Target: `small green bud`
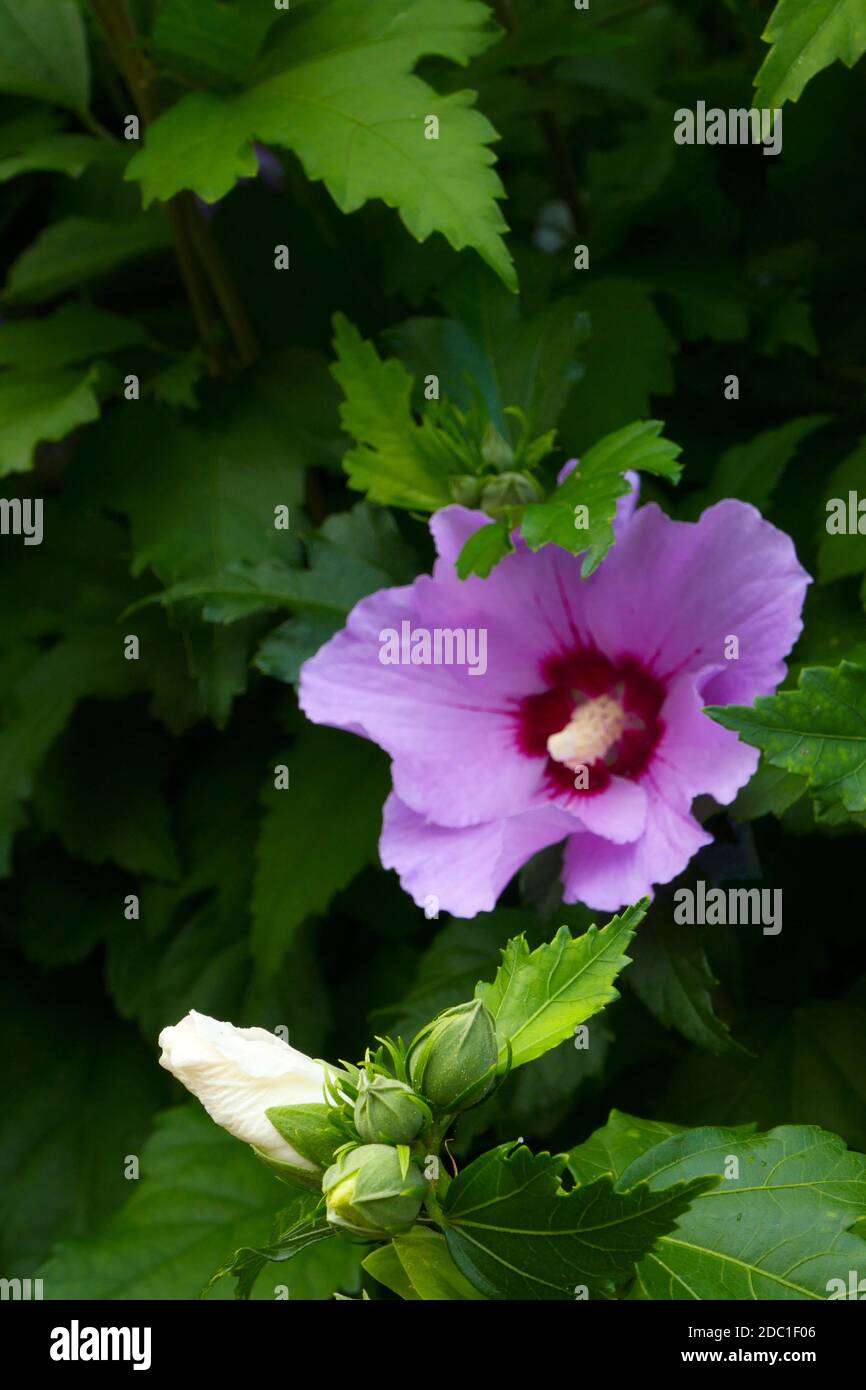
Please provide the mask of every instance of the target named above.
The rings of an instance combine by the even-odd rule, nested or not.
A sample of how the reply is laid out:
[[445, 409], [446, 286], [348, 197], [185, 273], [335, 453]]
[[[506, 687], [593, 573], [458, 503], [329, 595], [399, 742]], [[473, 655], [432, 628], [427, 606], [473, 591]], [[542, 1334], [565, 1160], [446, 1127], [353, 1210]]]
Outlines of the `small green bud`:
[[416, 1138], [429, 1114], [425, 1115], [426, 1108], [405, 1083], [387, 1076], [363, 1073], [359, 1081], [358, 1094], [354, 1109], [354, 1125], [361, 1139], [369, 1144], [406, 1144]]
[[481, 445], [481, 455], [484, 462], [502, 472], [510, 469], [514, 462], [514, 454], [510, 444], [491, 421], [486, 426]]
[[451, 494], [455, 503], [471, 508], [477, 507], [480, 498], [482, 487], [482, 480], [468, 473], [467, 475], [454, 475], [449, 480], [449, 486]]
[[409, 1072], [412, 1084], [436, 1111], [449, 1112], [465, 1109], [477, 1103], [487, 1095], [495, 1081], [499, 1051], [493, 1016], [479, 998], [446, 1011], [425, 1027], [412, 1043], [408, 1056]]
[[486, 484], [481, 495], [481, 508], [489, 513], [494, 513], [507, 507], [539, 501], [542, 495], [537, 482], [526, 474], [515, 472], [506, 472]]
[[427, 1184], [417, 1163], [410, 1159], [404, 1169], [396, 1147], [375, 1143], [360, 1146], [346, 1152], [325, 1173], [322, 1186], [326, 1201], [328, 1221], [338, 1229], [367, 1239], [387, 1237], [403, 1233], [411, 1227], [420, 1212], [422, 1201], [427, 1191]]

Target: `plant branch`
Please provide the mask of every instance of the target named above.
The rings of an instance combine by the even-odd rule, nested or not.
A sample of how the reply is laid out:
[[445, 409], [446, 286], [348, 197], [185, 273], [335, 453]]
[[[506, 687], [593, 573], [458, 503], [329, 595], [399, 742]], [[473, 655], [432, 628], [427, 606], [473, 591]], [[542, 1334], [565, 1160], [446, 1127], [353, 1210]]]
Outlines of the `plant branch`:
[[[191, 193], [178, 193], [165, 205], [172, 231], [178, 263], [199, 335], [208, 353], [212, 371], [219, 372], [219, 343], [221, 332], [213, 316], [212, 294], [231, 332], [241, 365], [249, 365], [259, 354], [258, 342], [237, 290], [229, 275], [213, 234]], [[123, 77], [144, 126], [149, 125], [159, 115], [160, 106], [156, 89], [156, 71], [144, 51], [126, 0], [91, 0], [92, 7], [103, 29], [113, 61]]]

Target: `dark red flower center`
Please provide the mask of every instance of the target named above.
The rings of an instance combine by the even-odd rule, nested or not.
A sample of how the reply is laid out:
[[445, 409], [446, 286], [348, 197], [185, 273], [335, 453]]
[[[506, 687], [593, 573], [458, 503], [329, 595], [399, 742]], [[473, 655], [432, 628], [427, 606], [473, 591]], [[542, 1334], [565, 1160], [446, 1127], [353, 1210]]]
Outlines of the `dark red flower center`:
[[541, 671], [547, 688], [520, 701], [517, 719], [517, 742], [521, 752], [531, 757], [546, 756], [551, 792], [583, 795], [599, 793], [609, 784], [612, 774], [635, 779], [645, 769], [664, 729], [658, 716], [665, 696], [664, 686], [634, 658], [624, 657], [614, 663], [594, 650], [580, 650], [547, 659]]

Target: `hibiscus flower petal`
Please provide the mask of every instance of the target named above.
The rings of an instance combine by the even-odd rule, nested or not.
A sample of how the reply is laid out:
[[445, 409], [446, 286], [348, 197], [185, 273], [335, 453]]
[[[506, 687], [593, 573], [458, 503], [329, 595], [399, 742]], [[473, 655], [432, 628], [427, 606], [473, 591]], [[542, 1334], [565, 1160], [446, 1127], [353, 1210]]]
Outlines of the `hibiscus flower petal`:
[[419, 906], [425, 906], [430, 898], [436, 899], [437, 907], [464, 919], [494, 908], [498, 897], [515, 873], [538, 851], [562, 840], [574, 829], [574, 819], [566, 813], [549, 807], [459, 830], [427, 822], [392, 793], [384, 807], [380, 854], [383, 867], [397, 870], [402, 886]]
[[564, 901], [569, 902], [581, 901], [594, 910], [614, 911], [652, 892], [654, 885], [669, 882], [684, 870], [692, 855], [713, 840], [688, 813], [668, 803], [659, 794], [650, 794], [646, 830], [638, 840], [627, 844], [618, 844], [596, 835], [578, 834], [571, 837], [566, 844], [563, 869]]
[[[718, 665], [721, 670], [705, 693], [715, 701], [751, 701], [756, 694], [773, 690], [785, 673], [784, 661], [802, 629], [800, 614], [809, 577], [798, 561], [792, 539], [766, 521], [754, 507], [730, 498], [706, 510], [697, 523], [674, 522], [653, 503], [638, 511], [588, 585], [587, 617], [598, 645], [611, 659], [633, 654], [664, 679], [683, 671]], [[726, 640], [733, 635], [739, 641], [739, 658], [725, 662]]]

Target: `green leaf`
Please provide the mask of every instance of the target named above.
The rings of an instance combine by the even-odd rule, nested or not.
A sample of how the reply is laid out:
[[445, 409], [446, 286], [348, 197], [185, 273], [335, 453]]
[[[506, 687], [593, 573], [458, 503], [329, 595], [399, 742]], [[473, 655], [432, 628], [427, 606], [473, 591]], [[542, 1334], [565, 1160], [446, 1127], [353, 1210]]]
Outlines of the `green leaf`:
[[613, 986], [614, 979], [630, 960], [623, 954], [647, 911], [648, 899], [612, 919], [600, 932], [593, 926], [582, 936], [573, 939], [567, 927], [561, 927], [552, 941], [530, 951], [524, 936], [511, 940], [503, 953], [502, 963], [493, 984], [478, 984], [475, 993], [493, 1013], [504, 1056], [510, 1042], [512, 1065], [516, 1067], [536, 1058], [574, 1034], [574, 1028], [620, 996]]
[[[2, 1264], [5, 1277], [31, 1276], [56, 1239], [87, 1232], [122, 1204], [136, 1185], [123, 1176], [127, 1155], [140, 1153], [152, 1113], [165, 1097], [165, 1080], [133, 1028], [119, 1024], [86, 970], [68, 971], [46, 980], [35, 971], [24, 971], [6, 961], [0, 993], [0, 1043], [4, 1058], [4, 1100], [0, 1122], [0, 1221], [2, 1225]], [[47, 1284], [46, 1297], [56, 1292]]]
[[310, 728], [304, 733], [284, 760], [289, 770], [289, 788], [275, 791], [270, 777], [266, 797], [267, 812], [261, 828], [252, 905], [252, 948], [255, 957], [268, 972], [275, 970], [304, 918], [324, 910], [335, 893], [346, 887], [365, 864], [374, 858], [381, 822], [381, 808], [388, 790], [387, 767], [379, 750], [368, 742], [345, 734]]
[[389, 1032], [409, 1039], [439, 1013], [470, 998], [480, 976], [493, 973], [509, 940], [522, 932], [534, 930], [534, 914], [526, 909], [500, 908], [490, 913], [481, 913], [470, 921], [454, 920], [439, 930], [429, 948], [421, 958], [415, 978], [406, 995], [396, 1007], [387, 1011]]
[[[301, 613], [270, 632], [256, 652], [255, 665], [266, 675], [296, 685], [301, 665], [341, 628], [350, 609], [362, 598], [375, 590], [410, 581], [418, 570], [418, 561], [402, 538], [390, 512], [358, 503], [349, 511], [331, 515], [308, 546], [309, 570], [279, 574], [280, 607], [284, 605]], [[260, 569], [256, 577], [266, 578]]]
[[427, 416], [417, 425], [410, 406], [413, 380], [396, 359], [381, 360], [373, 345], [362, 340], [356, 328], [341, 313], [334, 316], [336, 361], [331, 369], [345, 396], [339, 413], [343, 429], [358, 442], [343, 458], [351, 487], [365, 491], [371, 501], [432, 511], [453, 501], [448, 482], [453, 465]]
[[32, 467], [34, 450], [39, 442], [61, 440], [79, 426], [90, 422], [99, 417], [99, 404], [94, 388], [95, 373], [56, 369], [43, 372], [8, 372], [0, 375], [0, 476]]
[[671, 360], [677, 344], [657, 310], [647, 287], [635, 281], [613, 277], [600, 277], [576, 297], [578, 307], [589, 315], [592, 333], [584, 352], [585, 372], [572, 390], [559, 429], [575, 452], [583, 452], [593, 441], [621, 427], [624, 421], [639, 419], [652, 413], [652, 396], [671, 394], [675, 386]]
[[490, 1299], [573, 1299], [583, 1285], [591, 1297], [609, 1297], [632, 1275], [636, 1264], [668, 1233], [689, 1204], [719, 1181], [715, 1176], [670, 1185], [663, 1191], [653, 1191], [645, 1184], [626, 1192], [616, 1191], [609, 1176], [565, 1191], [560, 1182], [567, 1155], [531, 1154], [526, 1147], [505, 1144], [481, 1156], [460, 1173], [448, 1188], [443, 1206], [446, 1240], [455, 1263], [480, 1292]]
[[806, 792], [806, 782], [802, 777], [771, 766], [762, 762], [748, 784], [739, 793], [729, 808], [729, 814], [736, 820], [749, 821], [770, 813], [780, 816]]
[[755, 79], [757, 106], [764, 108], [781, 107], [786, 100], [797, 101], [807, 83], [819, 72], [837, 60], [852, 68], [866, 50], [866, 15], [860, 0], [779, 0], [762, 35], [764, 41], [772, 46]]
[[410, 318], [384, 335], [414, 376], [422, 380], [435, 368], [442, 396], [451, 398], [464, 410], [473, 404], [473, 391], [480, 391], [492, 421], [505, 439], [510, 436], [508, 408], [517, 407], [527, 419], [531, 436], [556, 427], [569, 391], [581, 374], [580, 355], [589, 333], [588, 319], [572, 295], [558, 298], [534, 314], [491, 273], [472, 272], [449, 278], [446, 301], [453, 318]]
[[249, 4], [244, 0], [223, 0], [218, 5], [200, 0], [162, 0], [149, 38], [149, 48], [160, 65], [197, 76], [225, 81], [240, 79], [251, 65], [268, 30], [280, 17], [275, 7]]
[[661, 1195], [671, 1183], [692, 1181], [714, 1174], [727, 1176], [711, 1191], [705, 1192], [681, 1217], [674, 1232], [662, 1236], [655, 1250], [638, 1264], [635, 1297], [657, 1300], [707, 1299], [750, 1300], [827, 1299], [830, 1279], [846, 1278], [866, 1258], [866, 1242], [848, 1229], [866, 1213], [866, 1156], [848, 1152], [842, 1140], [815, 1127], [783, 1126], [766, 1134], [744, 1135], [741, 1131], [706, 1128], [674, 1135], [635, 1159], [617, 1176], [616, 1191], [626, 1191], [640, 1183]]
[[471, 536], [462, 549], [456, 565], [458, 575], [462, 580], [474, 573], [485, 579], [502, 558], [514, 551], [507, 520], [500, 520], [483, 526]]
[[392, 1241], [373, 1250], [362, 1260], [363, 1268], [378, 1281], [405, 1301], [421, 1301], [421, 1296], [414, 1287]]
[[[235, 1298], [249, 1299], [260, 1275], [269, 1263], [279, 1265], [294, 1260], [305, 1251], [335, 1240], [335, 1232], [322, 1213], [323, 1203], [320, 1192], [299, 1192], [293, 1178], [288, 1178], [288, 1184], [296, 1190], [292, 1192], [291, 1205], [280, 1213], [277, 1222], [279, 1233], [276, 1239], [266, 1246], [241, 1248], [213, 1274], [203, 1293], [204, 1297], [225, 1276], [234, 1276], [237, 1280]], [[286, 1165], [268, 1161], [271, 1172], [276, 1167], [288, 1169]]]
[[705, 508], [724, 498], [735, 497], [752, 504], [760, 510], [765, 510], [774, 491], [800, 444], [831, 419], [826, 414], [793, 418], [780, 427], [761, 432], [745, 443], [733, 446], [721, 456], [709, 486], [688, 499], [683, 512], [689, 519], [696, 518]]
[[610, 1114], [606, 1125], [592, 1134], [588, 1140], [573, 1149], [569, 1155], [569, 1167], [579, 1183], [590, 1183], [606, 1175], [618, 1178], [632, 1161], [672, 1135], [682, 1132], [682, 1127], [662, 1122], [642, 1119], [614, 1109]]
[[712, 995], [718, 984], [709, 965], [699, 934], [694, 928], [675, 923], [666, 898], [657, 911], [651, 911], [637, 939], [629, 982], [641, 1001], [665, 1027], [675, 1028], [688, 1040], [713, 1053], [741, 1051], [731, 1038], [728, 1024], [716, 1015]]
[[364, 597], [377, 590], [414, 577], [415, 567], [390, 515], [360, 503], [350, 512], [327, 517], [320, 532], [307, 542], [308, 567], [304, 569], [270, 560], [255, 566], [233, 563], [224, 571], [181, 582], [146, 601], [172, 605], [192, 598], [202, 603], [208, 621], [229, 623], [258, 610], [278, 608], [295, 609], [316, 621], [317, 646], [340, 627], [351, 609]]
[[294, 554], [297, 543], [291, 532], [275, 528], [275, 507], [285, 505], [297, 508], [302, 492], [301, 462], [281, 412], [274, 410], [266, 382], [245, 376], [230, 390], [224, 385], [203, 391], [203, 409], [200, 415], [180, 417], [165, 409], [142, 401], [134, 403], [135, 431], [131, 436], [122, 405], [89, 436], [81, 471], [82, 495], [129, 515], [132, 533], [134, 575], [151, 568], [166, 586], [184, 580], [209, 581], [224, 574], [233, 564], [256, 564]]
[[[662, 436], [663, 423], [658, 421], [639, 421], [606, 437], [593, 446], [558, 488], [549, 502], [528, 505], [525, 509], [521, 531], [525, 542], [535, 551], [552, 541], [575, 554], [586, 554], [580, 571], [584, 579], [594, 572], [614, 542], [613, 524], [617, 500], [629, 492], [629, 484], [623, 475], [628, 470], [641, 470], [677, 483], [683, 467], [676, 463], [681, 448]], [[575, 511], [579, 505], [587, 508], [587, 516], [578, 518]], [[577, 526], [578, 519], [587, 521], [587, 526]]]
[[301, 1155], [322, 1168], [328, 1167], [333, 1161], [335, 1149], [345, 1142], [346, 1135], [328, 1122], [333, 1110], [329, 1105], [311, 1103], [270, 1108], [265, 1112], [279, 1134]]
[[[323, 181], [342, 212], [352, 212], [374, 197], [398, 209], [406, 228], [419, 242], [439, 230], [456, 250], [472, 245], [511, 289], [516, 284], [512, 262], [502, 238], [505, 225], [496, 201], [505, 196], [488, 145], [498, 137], [488, 120], [472, 108], [474, 93], [460, 90], [441, 97], [411, 71], [421, 57], [435, 55], [463, 63], [489, 45], [495, 36], [487, 7], [473, 0], [327, 0], [315, 6], [303, 6], [289, 17], [284, 38], [270, 48], [251, 87], [227, 99], [199, 91], [184, 97], [149, 128], [144, 146], [129, 163], [126, 178], [141, 180], [144, 201], [165, 200], [187, 187], [209, 202], [225, 197], [238, 178], [256, 174], [255, 140], [294, 149], [310, 179]], [[429, 112], [439, 119], [439, 139], [425, 138], [425, 117]]]
[[387, 1287], [406, 1300], [442, 1301], [449, 1300], [479, 1300], [485, 1298], [460, 1272], [450, 1255], [445, 1238], [439, 1233], [423, 1227], [417, 1227], [404, 1236], [397, 1237], [391, 1243], [372, 1252], [363, 1261], [364, 1268]]
[[840, 807], [853, 814], [866, 811], [866, 668], [844, 661], [837, 668], [813, 667], [801, 672], [797, 690], [757, 699], [753, 707], [708, 707], [706, 712], [724, 727], [736, 731], [743, 741], [761, 749], [769, 764], [807, 778], [809, 790], [821, 809]]
[[818, 1125], [842, 1136], [852, 1147], [866, 1151], [866, 1010], [854, 1001], [809, 1002], [787, 1013], [776, 1011], [752, 1014], [737, 1031], [738, 1039], [752, 1055], [713, 1057], [693, 1053], [682, 1059], [665, 1091], [664, 1110], [685, 1124], [700, 1125], [719, 1123], [734, 1125], [753, 1120], [764, 1130], [786, 1122]]
[[91, 165], [118, 162], [118, 148], [109, 141], [74, 133], [58, 132], [24, 143], [20, 149], [0, 157], [0, 184], [24, 174], [34, 172], [49, 172], [62, 173], [76, 179]]
[[140, 258], [167, 249], [171, 244], [169, 225], [165, 216], [159, 211], [133, 218], [111, 220], [77, 216], [64, 218], [47, 226], [32, 245], [19, 256], [10, 269], [3, 296], [8, 305], [38, 304], [112, 273]]
[[10, 709], [0, 733], [0, 871], [8, 872], [12, 837], [23, 822], [18, 803], [30, 795], [35, 773], [52, 742], [64, 726], [79, 699], [94, 694], [113, 696], [129, 693], [136, 683], [135, 664], [123, 660], [120, 639], [115, 635], [113, 644], [104, 631], [97, 630], [90, 634], [76, 634], [58, 643], [45, 653], [23, 674], [11, 692]]
[[[858, 528], [856, 533], [831, 534], [827, 528], [831, 518], [826, 506], [822, 510], [822, 517], [818, 553], [818, 573], [821, 584], [866, 571], [866, 534], [862, 534]], [[836, 498], [844, 504], [847, 518], [849, 493], [854, 492], [859, 500], [863, 495], [863, 481], [866, 476], [866, 438], [863, 438], [853, 452], [831, 474], [825, 490], [825, 503]]]
[[31, 855], [20, 852], [16, 855], [14, 884], [16, 910], [4, 936], [14, 944], [28, 960], [45, 970], [83, 961], [118, 925], [117, 903], [123, 897], [123, 884], [112, 874], [91, 868], [67, 857], [60, 851], [43, 843]]
[[207, 361], [203, 350], [199, 347], [194, 347], [182, 357], [163, 369], [148, 380], [146, 389], [158, 403], [195, 410], [198, 405], [196, 390], [207, 369]]
[[[266, 1244], [280, 1203], [286, 1203], [286, 1190], [248, 1148], [217, 1127], [199, 1107], [184, 1106], [163, 1114], [141, 1156], [141, 1176], [124, 1207], [95, 1236], [63, 1242], [40, 1272], [49, 1298], [134, 1299], [192, 1299], [198, 1296], [217, 1266], [235, 1249]], [[359, 1249], [350, 1243], [335, 1240], [301, 1253], [289, 1267], [278, 1265], [256, 1284], [255, 1298], [273, 1298], [275, 1284], [288, 1285], [290, 1299], [325, 1299], [338, 1287], [356, 1289]], [[232, 1286], [224, 1281], [209, 1296], [232, 1298]]]
[[132, 320], [89, 305], [67, 303], [49, 316], [9, 321], [0, 324], [0, 366], [17, 368], [21, 371], [37, 371], [42, 374], [147, 342], [147, 335], [142, 327]]
[[75, 0], [0, 0], [0, 92], [33, 97], [80, 111], [87, 107], [89, 94], [89, 67], [86, 34], [81, 10]]
[[149, 724], [139, 729], [127, 714], [113, 718], [110, 705], [82, 711], [49, 752], [40, 772], [33, 802], [39, 817], [58, 837], [69, 853], [95, 866], [111, 861], [134, 874], [146, 873], [159, 878], [174, 879], [179, 871], [167, 803], [160, 787], [167, 775], [167, 747]]

